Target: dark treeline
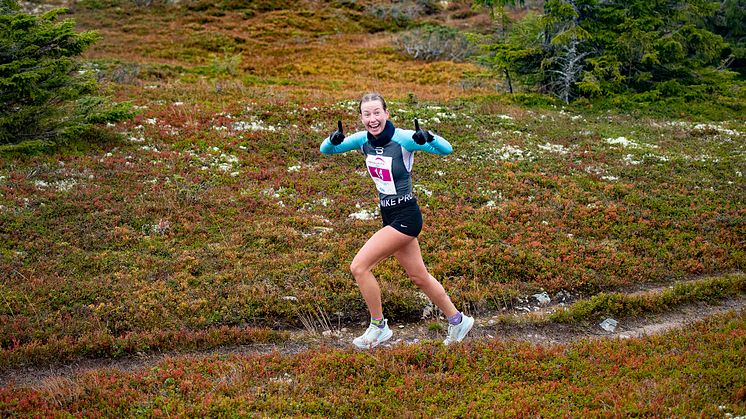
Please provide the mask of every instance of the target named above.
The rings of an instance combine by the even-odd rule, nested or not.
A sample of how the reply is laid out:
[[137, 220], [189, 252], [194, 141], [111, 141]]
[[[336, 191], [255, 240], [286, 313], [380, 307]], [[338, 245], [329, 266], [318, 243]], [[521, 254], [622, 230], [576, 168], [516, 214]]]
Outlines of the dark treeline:
[[508, 90], [513, 90], [516, 79], [528, 88], [556, 95], [567, 102], [580, 97], [590, 98], [624, 94], [644, 94], [639, 100], [653, 100], [666, 97], [682, 97], [693, 100], [704, 99], [713, 94], [729, 94], [734, 81], [746, 72], [746, 0], [728, 0], [717, 2], [698, 0], [671, 1], [667, 0], [604, 1], [600, 0], [548, 0], [538, 9], [533, 1], [529, 14], [516, 21], [506, 19], [505, 7], [529, 7], [527, 3], [504, 0], [475, 0], [474, 5], [487, 7], [501, 24], [496, 34], [480, 37], [481, 62], [501, 72], [505, 76]]

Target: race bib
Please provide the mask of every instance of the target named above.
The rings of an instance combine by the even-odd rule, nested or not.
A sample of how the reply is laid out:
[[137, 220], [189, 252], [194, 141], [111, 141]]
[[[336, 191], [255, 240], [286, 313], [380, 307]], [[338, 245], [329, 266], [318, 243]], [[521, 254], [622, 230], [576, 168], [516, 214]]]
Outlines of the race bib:
[[388, 156], [374, 155], [368, 155], [366, 161], [369, 173], [376, 185], [378, 192], [389, 195], [395, 195], [397, 191], [393, 178], [392, 169], [392, 164], [393, 158]]

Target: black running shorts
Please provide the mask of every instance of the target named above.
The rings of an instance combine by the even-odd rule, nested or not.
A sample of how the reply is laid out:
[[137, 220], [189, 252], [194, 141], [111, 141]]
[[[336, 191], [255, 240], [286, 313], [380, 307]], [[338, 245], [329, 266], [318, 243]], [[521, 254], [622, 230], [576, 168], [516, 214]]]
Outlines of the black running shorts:
[[423, 222], [421, 211], [416, 201], [412, 200], [403, 204], [389, 207], [381, 207], [381, 211], [383, 226], [389, 226], [406, 235], [413, 237], [417, 237], [422, 230]]

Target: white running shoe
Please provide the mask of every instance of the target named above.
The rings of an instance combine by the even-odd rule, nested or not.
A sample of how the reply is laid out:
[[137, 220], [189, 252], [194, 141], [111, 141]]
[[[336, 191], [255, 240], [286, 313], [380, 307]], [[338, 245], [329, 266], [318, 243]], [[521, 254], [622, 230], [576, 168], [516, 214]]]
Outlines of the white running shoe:
[[384, 320], [384, 327], [380, 328], [374, 324], [370, 324], [368, 328], [364, 334], [354, 339], [353, 344], [361, 349], [368, 349], [373, 348], [392, 337], [393, 333], [388, 326], [386, 318]]
[[462, 341], [469, 331], [471, 330], [474, 323], [474, 318], [469, 316], [463, 315], [461, 323], [457, 325], [449, 325], [448, 330], [448, 334], [444, 342], [446, 346], [452, 343]]

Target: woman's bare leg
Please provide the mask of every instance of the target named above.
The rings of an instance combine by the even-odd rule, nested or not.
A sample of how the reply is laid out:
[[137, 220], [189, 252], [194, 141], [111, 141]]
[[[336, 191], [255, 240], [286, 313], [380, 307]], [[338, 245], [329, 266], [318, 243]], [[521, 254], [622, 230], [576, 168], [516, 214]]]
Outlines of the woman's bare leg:
[[455, 315], [458, 311], [445, 291], [441, 283], [429, 274], [422, 258], [420, 246], [416, 238], [397, 250], [394, 254], [398, 261], [404, 268], [410, 278], [447, 317]]
[[355, 278], [364, 299], [369, 310], [371, 317], [383, 317], [380, 286], [371, 271], [379, 262], [416, 240], [416, 238], [406, 235], [398, 231], [391, 227], [386, 226], [374, 234], [357, 253], [352, 262], [350, 268], [352, 273]]

